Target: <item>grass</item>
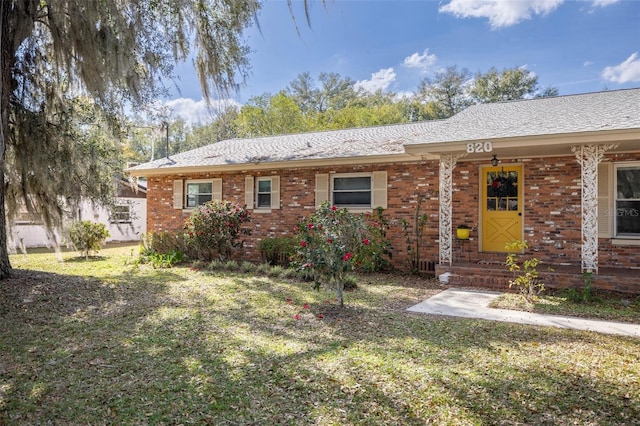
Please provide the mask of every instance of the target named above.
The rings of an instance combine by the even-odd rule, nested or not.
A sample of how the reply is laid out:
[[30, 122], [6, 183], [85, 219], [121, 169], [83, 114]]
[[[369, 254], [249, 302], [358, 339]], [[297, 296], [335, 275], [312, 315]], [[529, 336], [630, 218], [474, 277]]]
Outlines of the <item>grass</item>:
[[640, 297], [632, 295], [625, 295], [601, 292], [596, 294], [593, 300], [578, 303], [572, 300], [567, 291], [560, 291], [553, 294], [541, 294], [534, 303], [529, 303], [520, 294], [506, 293], [499, 296], [491, 302], [490, 307], [496, 308], [517, 310], [545, 314], [559, 315], [624, 322], [636, 323], [640, 324]]
[[640, 340], [579, 331], [410, 314], [405, 308], [441, 290], [433, 282], [412, 278], [374, 275], [358, 277], [358, 291], [346, 293], [346, 308], [338, 309], [330, 291], [312, 292], [310, 284], [259, 275], [183, 267], [162, 270], [135, 264], [130, 247], [104, 249], [98, 257], [87, 262], [74, 259], [75, 253], [64, 253], [65, 263], [48, 253], [12, 256], [17, 277], [0, 283], [0, 424], [261, 424], [319, 425], [402, 424], [411, 425], [552, 424], [556, 425], [633, 424], [640, 416]]

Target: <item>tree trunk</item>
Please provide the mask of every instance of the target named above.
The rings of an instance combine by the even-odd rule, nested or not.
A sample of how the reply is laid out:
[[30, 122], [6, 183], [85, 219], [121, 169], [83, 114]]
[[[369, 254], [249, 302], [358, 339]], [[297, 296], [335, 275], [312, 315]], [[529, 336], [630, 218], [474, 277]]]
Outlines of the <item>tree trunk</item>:
[[[15, 60], [15, 51], [18, 45], [15, 40], [15, 33], [16, 23], [19, 19], [14, 12], [14, 8], [10, 7], [8, 2], [3, 2], [0, 6], [0, 15], [1, 19], [0, 26], [0, 141], [0, 280], [9, 277], [12, 272], [7, 245], [7, 223], [5, 203], [5, 156], [7, 140], [9, 133], [9, 119], [10, 97], [12, 89], [12, 71]], [[29, 26], [25, 25], [23, 31], [29, 31]], [[21, 13], [19, 17], [25, 17]]]
[[338, 274], [334, 279], [336, 294], [338, 300], [338, 304], [341, 308], [344, 307], [344, 301], [343, 297], [344, 289], [344, 282], [342, 274]]
[[2, 159], [0, 162], [0, 236], [0, 280], [11, 276], [12, 270], [10, 263], [7, 245], [7, 227], [5, 210], [4, 191], [5, 186], [4, 169], [4, 155], [2, 155]]

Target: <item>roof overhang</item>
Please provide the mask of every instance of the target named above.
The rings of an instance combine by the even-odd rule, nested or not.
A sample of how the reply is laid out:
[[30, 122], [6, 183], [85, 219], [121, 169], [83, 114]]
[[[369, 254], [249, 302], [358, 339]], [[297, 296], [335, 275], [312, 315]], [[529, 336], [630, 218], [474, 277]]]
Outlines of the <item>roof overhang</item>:
[[[178, 166], [171, 166], [175, 163], [170, 159], [167, 159], [166, 167], [161, 166], [153, 169], [132, 169], [126, 171], [133, 177], [149, 176], [172, 175], [219, 172], [243, 172], [257, 170], [269, 170], [307, 168], [324, 168], [334, 166], [375, 164], [386, 163], [411, 162], [416, 162], [416, 156], [406, 153], [399, 153], [397, 154], [391, 154], [372, 156], [348, 157], [306, 160], [271, 161], [267, 162], [243, 163], [213, 165], [191, 166], [182, 167]], [[425, 154], [421, 155], [422, 159], [439, 159], [438, 155]]]
[[[427, 156], [438, 157], [443, 154], [462, 153], [468, 154], [459, 161], [470, 161], [487, 158], [494, 154], [504, 158], [522, 158], [572, 155], [572, 146], [588, 144], [613, 144], [617, 146], [611, 152], [640, 152], [640, 129], [619, 130], [548, 135], [540, 135], [504, 138], [481, 139], [432, 143], [417, 143], [405, 145], [405, 151], [409, 154], [422, 157]], [[481, 153], [476, 150], [468, 150], [468, 144], [482, 144]], [[484, 150], [484, 142], [490, 142], [491, 151]]]

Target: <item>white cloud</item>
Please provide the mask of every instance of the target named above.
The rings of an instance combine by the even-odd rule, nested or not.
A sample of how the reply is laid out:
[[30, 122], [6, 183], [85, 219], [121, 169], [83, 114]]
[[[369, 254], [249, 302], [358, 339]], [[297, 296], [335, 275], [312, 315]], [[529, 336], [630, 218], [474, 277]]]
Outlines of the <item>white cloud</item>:
[[452, 14], [457, 17], [470, 18], [488, 18], [493, 29], [510, 26], [514, 25], [524, 20], [531, 19], [532, 15], [545, 15], [553, 11], [562, 4], [565, 0], [451, 0], [449, 3], [439, 8], [440, 12]]
[[589, 67], [594, 64], [593, 63], [592, 61], [587, 61], [589, 60], [585, 61], [583, 64], [583, 67]]
[[426, 72], [430, 67], [434, 65], [437, 60], [436, 54], [429, 54], [429, 49], [425, 49], [422, 55], [416, 52], [409, 56], [405, 58], [403, 63], [405, 67], [412, 68], [416, 68], [421, 70], [421, 72]]
[[396, 74], [393, 68], [389, 68], [385, 69], [382, 69], [376, 73], [372, 73], [370, 80], [365, 80], [357, 81], [354, 86], [357, 89], [362, 89], [371, 93], [375, 93], [379, 90], [383, 91], [388, 88], [391, 83], [395, 81], [396, 77]]
[[619, 2], [621, 0], [594, 0], [593, 2], [593, 6], [596, 7], [605, 7]]
[[196, 101], [190, 98], [178, 98], [164, 102], [164, 104], [172, 113], [172, 115], [183, 118], [188, 125], [202, 125], [212, 122], [215, 118], [218, 112], [222, 111], [229, 106], [240, 106], [235, 100], [229, 99], [211, 101], [211, 105], [207, 105], [205, 100]]
[[609, 66], [604, 69], [602, 73], [603, 78], [609, 81], [617, 83], [640, 82], [640, 58], [638, 58], [638, 52], [635, 52], [623, 62], [614, 66]]

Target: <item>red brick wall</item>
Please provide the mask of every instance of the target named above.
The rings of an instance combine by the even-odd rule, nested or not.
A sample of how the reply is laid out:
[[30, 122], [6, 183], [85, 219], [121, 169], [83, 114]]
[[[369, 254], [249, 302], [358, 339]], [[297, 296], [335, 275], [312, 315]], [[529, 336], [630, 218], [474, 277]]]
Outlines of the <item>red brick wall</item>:
[[[429, 217], [423, 236], [421, 260], [438, 262], [438, 181], [439, 165], [436, 160], [406, 163], [345, 166], [313, 169], [297, 168], [268, 171], [250, 171], [219, 173], [203, 173], [154, 177], [148, 178], [148, 232], [180, 230], [188, 214], [173, 208], [173, 179], [223, 178], [223, 198], [244, 205], [244, 179], [246, 175], [261, 176], [280, 175], [281, 209], [265, 213], [252, 213], [253, 236], [242, 256], [258, 261], [257, 241], [263, 238], [294, 233], [297, 222], [314, 211], [315, 197], [315, 174], [322, 173], [370, 172], [385, 169], [388, 174], [388, 208], [385, 214], [390, 223], [388, 235], [393, 245], [393, 261], [396, 266], [404, 268], [408, 267], [408, 252], [406, 236], [401, 225], [402, 218], [412, 223], [419, 194], [427, 197], [421, 208]], [[548, 263], [564, 263], [580, 266], [581, 248], [581, 219], [580, 168], [574, 156], [548, 158], [520, 159], [516, 161], [524, 166], [524, 234], [536, 256]], [[471, 240], [460, 247], [460, 243], [454, 239], [454, 260], [503, 262], [504, 254], [479, 253], [478, 247], [479, 207], [479, 169], [487, 161], [462, 161], [455, 167], [453, 175], [453, 229], [462, 222], [472, 226]], [[600, 266], [638, 266], [638, 247], [611, 246], [608, 240], [601, 240]], [[622, 154], [610, 157], [613, 161], [640, 160], [640, 154]], [[513, 160], [503, 160], [504, 165]]]

